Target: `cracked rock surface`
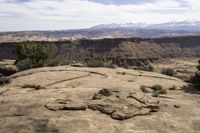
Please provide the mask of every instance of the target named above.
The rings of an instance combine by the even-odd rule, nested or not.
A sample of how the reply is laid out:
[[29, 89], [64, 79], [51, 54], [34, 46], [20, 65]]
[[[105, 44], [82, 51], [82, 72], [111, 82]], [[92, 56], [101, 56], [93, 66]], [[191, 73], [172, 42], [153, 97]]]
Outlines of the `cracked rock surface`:
[[110, 115], [113, 119], [119, 120], [123, 120], [131, 118], [135, 116], [151, 114], [149, 113], [153, 112], [157, 112], [159, 109], [159, 102], [152, 99], [152, 97], [144, 95], [144, 94], [136, 92], [123, 91], [113, 90], [103, 89], [96, 93], [91, 100], [88, 100], [84, 102], [78, 102], [73, 100], [67, 99], [58, 99], [54, 101], [50, 102], [49, 102], [44, 106], [48, 109], [53, 111], [66, 110], [86, 110], [86, 108], [92, 109], [93, 110], [97, 110], [104, 114]]

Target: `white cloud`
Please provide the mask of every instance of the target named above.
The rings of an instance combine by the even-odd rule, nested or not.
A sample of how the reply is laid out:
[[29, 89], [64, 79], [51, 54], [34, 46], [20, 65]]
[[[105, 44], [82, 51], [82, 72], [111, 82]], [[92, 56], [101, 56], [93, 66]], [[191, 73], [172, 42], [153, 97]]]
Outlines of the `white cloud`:
[[6, 0], [0, 0], [0, 31], [15, 30], [50, 30], [63, 29], [84, 28], [92, 26], [97, 24], [108, 23], [144, 22], [149, 23], [157, 23], [175, 20], [179, 21], [193, 19], [200, 21], [200, 0], [168, 0], [162, 1], [158, 0], [151, 2], [141, 4], [117, 5], [106, 5], [85, 0], [34, 0], [27, 2], [6, 2]]

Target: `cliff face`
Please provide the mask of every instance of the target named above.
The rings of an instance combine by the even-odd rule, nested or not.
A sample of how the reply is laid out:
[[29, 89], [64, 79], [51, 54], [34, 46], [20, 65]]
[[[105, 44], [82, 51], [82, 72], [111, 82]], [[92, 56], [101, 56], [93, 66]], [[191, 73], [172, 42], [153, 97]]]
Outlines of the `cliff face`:
[[[70, 42], [71, 41], [55, 42], [47, 42], [49, 45], [54, 44], [57, 46], [58, 50], [56, 50], [54, 57], [64, 60], [69, 59], [67, 60], [85, 61], [89, 59], [94, 56], [102, 57], [109, 60], [113, 60], [117, 64], [121, 66], [134, 65], [140, 65], [142, 61], [142, 63], [154, 62], [152, 61], [157, 60], [164, 58], [192, 57], [200, 57], [200, 36], [189, 36], [185, 37], [162, 38], [154, 39], [142, 39], [138, 38], [124, 39], [112, 39], [90, 40], [82, 40]], [[2, 43], [0, 46], [0, 59], [4, 59], [6, 58], [10, 59], [14, 59], [17, 57], [12, 52], [15, 46], [15, 43]]]

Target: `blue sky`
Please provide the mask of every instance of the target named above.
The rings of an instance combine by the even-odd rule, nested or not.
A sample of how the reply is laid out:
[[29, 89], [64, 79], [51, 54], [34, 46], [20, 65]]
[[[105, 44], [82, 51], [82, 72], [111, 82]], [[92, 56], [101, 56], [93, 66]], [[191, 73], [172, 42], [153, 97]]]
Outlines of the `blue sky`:
[[172, 21], [195, 20], [200, 21], [200, 0], [0, 0], [0, 31], [8, 31], [31, 30], [53, 30], [72, 29], [85, 28], [100, 24], [119, 23], [160, 23]]

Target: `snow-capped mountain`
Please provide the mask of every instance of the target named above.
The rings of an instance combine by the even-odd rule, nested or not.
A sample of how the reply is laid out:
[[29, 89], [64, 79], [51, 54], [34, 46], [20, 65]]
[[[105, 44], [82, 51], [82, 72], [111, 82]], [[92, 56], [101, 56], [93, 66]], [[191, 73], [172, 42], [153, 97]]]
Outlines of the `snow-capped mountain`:
[[175, 30], [192, 31], [200, 31], [200, 21], [182, 21], [178, 22], [172, 22], [156, 24], [152, 24], [138, 23], [132, 23], [118, 24], [114, 23], [110, 24], [105, 24], [97, 25], [91, 28], [92, 29], [111, 29], [124, 28], [141, 29], [151, 29], [168, 30]]
[[171, 22], [159, 24], [155, 24], [147, 26], [146, 28], [151, 29], [157, 29], [172, 30], [179, 30], [194, 31], [200, 31], [200, 21], [182, 21], [180, 22]]
[[110, 24], [103, 24], [97, 25], [93, 27], [90, 28], [93, 29], [107, 29], [122, 28], [143, 28], [147, 26], [148, 26], [148, 24], [142, 23], [126, 23], [122, 24], [112, 23]]

